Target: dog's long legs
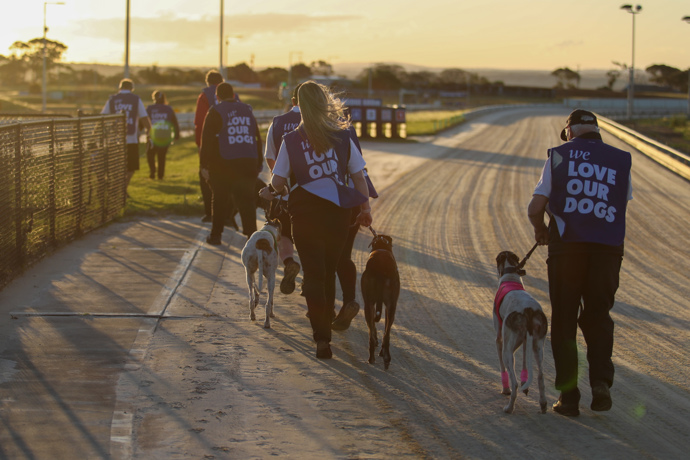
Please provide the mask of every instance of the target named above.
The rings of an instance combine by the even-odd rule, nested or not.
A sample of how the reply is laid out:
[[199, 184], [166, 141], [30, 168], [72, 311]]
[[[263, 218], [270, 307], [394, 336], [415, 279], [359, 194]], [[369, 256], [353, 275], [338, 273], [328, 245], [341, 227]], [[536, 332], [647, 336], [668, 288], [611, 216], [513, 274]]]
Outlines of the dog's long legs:
[[250, 320], [254, 321], [256, 319], [255, 310], [256, 306], [258, 303], [258, 292], [255, 285], [255, 281], [254, 274], [247, 269], [246, 274], [246, 281], [248, 286], [249, 292], [249, 296]]
[[503, 360], [503, 341], [501, 331], [497, 334], [496, 345], [499, 362], [502, 379], [502, 394], [506, 395], [510, 395], [511, 391], [507, 380], [502, 377], [507, 374], [506, 367]]
[[271, 273], [267, 273], [267, 288], [268, 290], [267, 301], [265, 305], [265, 319], [264, 328], [270, 328], [270, 319], [275, 317], [273, 310], [273, 305], [275, 281], [275, 272]]
[[364, 305], [365, 318], [369, 331], [369, 357], [368, 362], [371, 364], [375, 363], [375, 352], [378, 342], [375, 320], [375, 302], [372, 296], [372, 280], [366, 276], [366, 271], [361, 278], [361, 288], [363, 297]]
[[391, 362], [390, 345], [390, 338], [391, 330], [395, 317], [397, 299], [391, 299], [388, 305], [386, 305], [385, 331], [383, 337], [381, 350], [380, 355], [384, 360], [384, 366], [387, 370]]
[[539, 400], [541, 412], [542, 414], [546, 413], [546, 403], [545, 388], [543, 370], [543, 356], [544, 338], [533, 337], [533, 344], [532, 344], [534, 355], [537, 365], [537, 381], [540, 395]]
[[[530, 361], [528, 358], [532, 352], [530, 348], [531, 348], [531, 344], [529, 338], [531, 336], [527, 335], [528, 339], [524, 342], [522, 347], [523, 351], [522, 370], [520, 376], [520, 384], [522, 389], [526, 396], [529, 390], [528, 387], [531, 382], [529, 378], [529, 374], [531, 366]], [[524, 386], [527, 384], [527, 387]]]
[[518, 383], [515, 374], [514, 354], [519, 346], [517, 334], [511, 332], [506, 334], [507, 327], [503, 327], [503, 343], [502, 358], [508, 372], [511, 392], [510, 402], [504, 407], [504, 412], [509, 413], [513, 413], [518, 390]]

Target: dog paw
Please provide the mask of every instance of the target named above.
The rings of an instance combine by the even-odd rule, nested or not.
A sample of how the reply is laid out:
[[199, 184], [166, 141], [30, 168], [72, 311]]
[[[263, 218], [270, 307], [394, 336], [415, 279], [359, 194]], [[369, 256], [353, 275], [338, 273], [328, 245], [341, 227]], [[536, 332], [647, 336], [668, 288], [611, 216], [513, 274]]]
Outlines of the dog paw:
[[256, 319], [256, 315], [252, 312], [250, 315], [250, 319], [251, 321], [255, 321]]
[[547, 410], [547, 405], [545, 401], [544, 403], [540, 403], [540, 410], [542, 414], [545, 414]]
[[276, 317], [274, 313], [271, 312], [269, 316], [270, 318], [274, 318]]
[[264, 328], [266, 329], [270, 329], [271, 328], [270, 323], [271, 322], [266, 321], [264, 324]]

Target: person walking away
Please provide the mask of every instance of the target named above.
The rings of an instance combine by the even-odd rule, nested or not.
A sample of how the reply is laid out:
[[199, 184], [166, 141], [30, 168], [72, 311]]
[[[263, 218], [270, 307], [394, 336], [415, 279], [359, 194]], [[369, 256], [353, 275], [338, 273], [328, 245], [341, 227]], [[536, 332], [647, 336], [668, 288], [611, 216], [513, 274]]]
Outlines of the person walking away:
[[[570, 114], [561, 135], [564, 144], [551, 149], [528, 209], [528, 216], [534, 228], [536, 242], [541, 245], [548, 244], [548, 270], [549, 292], [552, 309], [551, 342], [556, 372], [555, 386], [561, 393], [553, 408], [560, 415], [579, 416], [578, 355], [576, 338], [578, 323], [586, 343], [589, 368], [589, 381], [592, 391], [591, 410], [606, 411], [613, 407], [610, 392], [614, 379], [612, 356], [614, 337], [614, 323], [610, 315], [619, 285], [619, 274], [624, 253], [627, 202], [632, 199], [631, 170], [631, 154], [604, 143], [600, 135], [596, 116], [588, 111], [577, 109]], [[546, 210], [550, 216], [548, 229], [543, 220]]]
[[[153, 179], [157, 176], [160, 181], [164, 178], [167, 151], [173, 140], [177, 141], [180, 137], [180, 130], [177, 118], [175, 113], [171, 106], [167, 104], [167, 100], [165, 94], [160, 91], [154, 91], [152, 95], [153, 104], [147, 106], [146, 110], [151, 122], [151, 129], [149, 133], [149, 141], [147, 147], [147, 158], [150, 171], [149, 177]], [[158, 168], [156, 171], [156, 159], [158, 164]]]
[[220, 83], [215, 90], [219, 103], [210, 109], [204, 121], [201, 144], [201, 168], [203, 178], [210, 181], [213, 193], [212, 210], [212, 230], [206, 241], [211, 245], [220, 245], [227, 211], [227, 201], [232, 194], [239, 211], [242, 223], [242, 233], [248, 237], [256, 231], [256, 180], [263, 167], [263, 157], [258, 125], [249, 105], [235, 101], [233, 87], [227, 83]]
[[[281, 238], [279, 242], [279, 254], [284, 266], [284, 275], [279, 288], [283, 294], [291, 294], [295, 289], [295, 280], [301, 269], [300, 265], [294, 258], [294, 244], [292, 234], [292, 227], [289, 214], [287, 210], [289, 195], [280, 196], [280, 201], [272, 207], [276, 214], [282, 225]], [[264, 156], [271, 171], [273, 170], [277, 156], [277, 150], [280, 146], [284, 135], [296, 129], [301, 121], [301, 114], [297, 100], [297, 96], [300, 84], [294, 88], [291, 99], [292, 105], [291, 110], [275, 117], [268, 129]], [[271, 192], [270, 187], [261, 190], [260, 195], [265, 199], [272, 201], [274, 197]]]
[[[195, 128], [195, 141], [199, 151], [199, 156], [201, 156], [201, 149], [202, 133], [204, 121], [209, 109], [217, 104], [216, 93], [216, 86], [224, 81], [221, 73], [215, 70], [209, 70], [205, 76], [206, 86], [198, 96], [196, 105], [194, 122]], [[202, 177], [201, 170], [201, 160], [200, 162], [199, 173], [200, 187], [204, 204], [204, 210], [205, 214], [201, 221], [205, 222], [212, 222], [212, 192], [210, 184]]]
[[135, 171], [140, 170], [139, 151], [139, 125], [141, 124], [147, 132], [151, 129], [151, 124], [142, 100], [138, 96], [133, 93], [134, 89], [133, 81], [129, 79], [122, 79], [119, 85], [119, 90], [117, 94], [111, 95], [103, 108], [100, 114], [111, 114], [124, 113], [126, 117], [126, 166], [125, 189], [127, 189]]
[[[332, 313], [335, 301], [335, 282], [336, 270], [347, 236], [351, 207], [362, 207], [356, 221], [361, 225], [370, 226], [372, 222], [366, 182], [363, 175], [364, 161], [348, 132], [349, 122], [343, 118], [343, 103], [333, 96], [327, 88], [312, 81], [307, 81], [299, 88], [298, 97], [302, 121], [298, 128], [284, 136], [274, 167], [271, 183], [274, 189], [282, 195], [289, 193], [288, 208], [291, 218], [293, 235], [304, 273], [304, 292], [316, 347], [316, 357], [320, 359], [332, 358], [332, 351], [330, 347]], [[347, 187], [348, 176], [352, 177], [355, 188]]]
[[[356, 294], [357, 272], [356, 266], [352, 258], [352, 251], [355, 238], [358, 233], [360, 226], [357, 222], [357, 217], [360, 211], [360, 208], [353, 208], [351, 212], [348, 236], [340, 258], [336, 272], [341, 288], [343, 296], [342, 303], [342, 307], [333, 321], [332, 326], [332, 330], [340, 331], [347, 330], [359, 311], [360, 306], [356, 301]], [[363, 172], [367, 184], [368, 194], [369, 198], [378, 198], [378, 195], [369, 177], [365, 168]], [[363, 153], [361, 146], [354, 127], [350, 126], [349, 130], [351, 137], [359, 152]], [[354, 184], [350, 180], [349, 186], [354, 188]]]

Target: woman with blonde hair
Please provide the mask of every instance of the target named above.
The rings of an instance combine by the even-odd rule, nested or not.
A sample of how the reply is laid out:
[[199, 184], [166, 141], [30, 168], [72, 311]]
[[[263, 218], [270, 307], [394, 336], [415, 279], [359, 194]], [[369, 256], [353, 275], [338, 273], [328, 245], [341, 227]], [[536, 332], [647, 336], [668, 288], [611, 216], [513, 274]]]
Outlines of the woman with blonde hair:
[[[302, 115], [302, 121], [296, 130], [286, 134], [283, 138], [275, 164], [271, 181], [273, 188], [283, 195], [289, 192], [288, 209], [291, 218], [294, 242], [301, 261], [304, 275], [303, 293], [306, 299], [314, 339], [317, 344], [316, 357], [322, 359], [331, 358], [331, 326], [335, 303], [335, 278], [339, 259], [347, 238], [351, 209], [358, 207], [357, 223], [364, 226], [370, 226], [372, 222], [367, 186], [363, 171], [365, 163], [349, 132], [349, 121], [343, 117], [343, 105], [325, 86], [309, 81], [302, 84], [298, 92], [298, 102]], [[349, 177], [356, 187], [347, 187]]]

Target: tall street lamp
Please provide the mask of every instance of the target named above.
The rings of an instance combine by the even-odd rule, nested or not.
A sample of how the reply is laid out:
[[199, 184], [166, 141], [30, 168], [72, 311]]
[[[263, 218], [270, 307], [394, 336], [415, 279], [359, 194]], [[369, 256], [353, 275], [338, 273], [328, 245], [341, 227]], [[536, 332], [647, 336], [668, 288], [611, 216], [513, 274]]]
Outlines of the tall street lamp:
[[125, 54], [124, 73], [124, 78], [129, 78], [130, 74], [129, 63], [129, 53], [130, 31], [130, 0], [126, 0], [126, 20], [125, 43]]
[[[688, 115], [690, 118], [690, 68], [688, 68]], [[686, 23], [690, 24], [690, 16], [685, 16], [683, 19], [683, 21], [688, 22]]]
[[643, 6], [639, 5], [634, 6], [629, 4], [621, 5], [621, 9], [625, 10], [631, 14], [632, 14], [632, 65], [630, 66], [629, 73], [628, 98], [627, 111], [627, 118], [632, 119], [633, 110], [634, 88], [634, 79], [635, 57], [635, 16], [641, 12]]
[[47, 6], [48, 4], [59, 5], [64, 5], [64, 2], [44, 2], [44, 13], [43, 36], [43, 41], [42, 62], [43, 66], [42, 81], [42, 112], [45, 113], [46, 111], [47, 99], [47, 66], [46, 57], [47, 51], [46, 52], [47, 43], [46, 45], [47, 37], [46, 37], [48, 29], [46, 21]]
[[219, 71], [224, 80], [226, 78], [225, 71], [223, 63], [223, 47], [224, 33], [223, 29], [224, 11], [224, 0], [220, 0], [220, 60]]

